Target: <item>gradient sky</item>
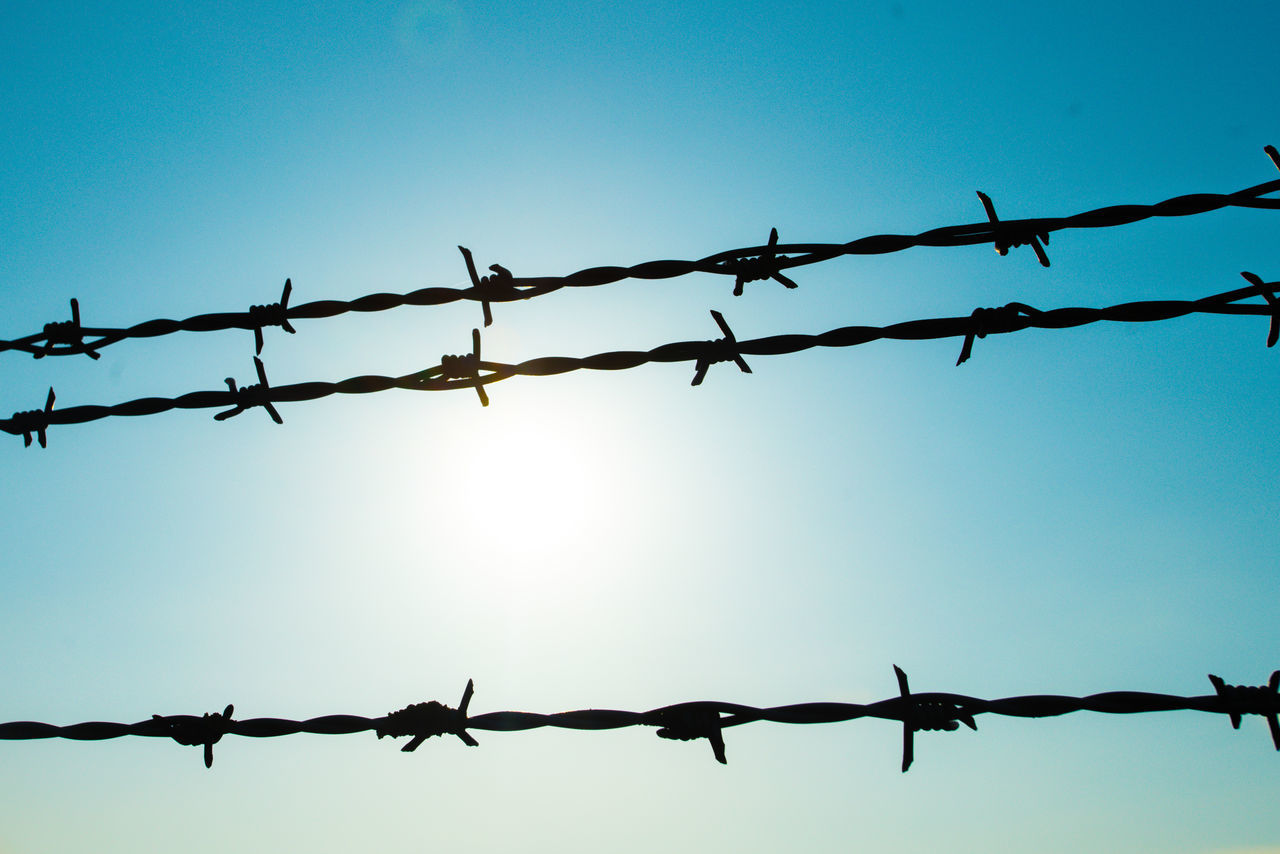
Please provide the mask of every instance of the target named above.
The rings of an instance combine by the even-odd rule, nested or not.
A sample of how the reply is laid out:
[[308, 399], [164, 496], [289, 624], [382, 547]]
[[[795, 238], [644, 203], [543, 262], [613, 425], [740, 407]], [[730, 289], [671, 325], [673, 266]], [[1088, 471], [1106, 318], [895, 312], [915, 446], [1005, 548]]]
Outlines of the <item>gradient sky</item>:
[[[959, 341], [889, 342], [714, 366], [699, 389], [687, 364], [496, 383], [483, 410], [472, 392], [346, 396], [281, 407], [283, 427], [256, 410], [219, 424], [204, 410], [51, 428], [47, 451], [6, 438], [0, 499], [0, 720], [119, 721], [236, 707], [237, 717], [381, 714], [431, 698], [452, 704], [474, 677], [473, 710], [644, 709], [703, 698], [766, 705], [822, 700], [868, 702], [896, 695], [895, 662], [916, 689], [986, 696], [1136, 690], [1205, 695], [1210, 671], [1235, 684], [1262, 684], [1279, 664], [1277, 364], [1262, 318], [1189, 317], [1166, 323], [989, 336], [956, 368]], [[295, 303], [466, 282], [458, 244], [523, 276], [758, 246], [776, 226], [784, 242], [832, 241], [983, 220], [977, 188], [1008, 218], [1057, 215], [1196, 192], [1228, 192], [1278, 177], [1261, 148], [1280, 141], [1274, 41], [1280, 5], [1244, 0], [1216, 4], [1014, 3], [416, 3], [7, 3], [0, 42], [0, 337], [18, 337], [65, 318], [75, 296], [87, 325], [120, 326], [273, 302], [291, 276]], [[478, 749], [435, 738], [410, 755], [371, 735], [222, 740], [210, 772], [196, 750], [159, 739], [0, 742], [0, 852], [541, 851], [1213, 852], [1280, 851], [1280, 762], [1261, 722], [1179, 712], [1131, 717], [979, 718], [979, 731], [919, 735], [915, 767], [899, 774], [900, 725], [872, 720], [809, 728], [760, 723], [729, 730], [727, 767], [705, 745], [660, 741], [652, 731], [477, 733]], [[1231, 210], [1053, 237], [1046, 271], [1024, 247], [1002, 258], [983, 246], [842, 259], [793, 271], [798, 291], [707, 276], [567, 291], [496, 308], [484, 354], [505, 362], [719, 337], [707, 309], [721, 310], [740, 338], [961, 314], [1015, 300], [1043, 308], [1199, 297], [1241, 286], [1240, 270], [1280, 279], [1275, 212]], [[252, 335], [234, 330], [119, 343], [97, 360], [0, 354], [0, 412], [37, 408], [52, 384], [61, 407], [172, 395], [252, 380]], [[481, 309], [468, 302], [296, 323], [297, 336], [268, 329], [263, 357], [273, 384], [412, 372], [467, 349]]]

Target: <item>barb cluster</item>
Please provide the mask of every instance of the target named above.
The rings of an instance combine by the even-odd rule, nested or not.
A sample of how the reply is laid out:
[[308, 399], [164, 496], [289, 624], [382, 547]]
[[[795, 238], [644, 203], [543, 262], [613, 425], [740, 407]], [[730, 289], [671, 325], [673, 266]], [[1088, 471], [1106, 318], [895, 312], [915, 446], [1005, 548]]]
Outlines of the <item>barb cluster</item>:
[[232, 400], [233, 408], [215, 415], [215, 420], [221, 421], [233, 417], [250, 408], [261, 405], [276, 424], [283, 424], [283, 420], [273, 405], [270, 396], [270, 388], [261, 359], [255, 356], [254, 363], [259, 383], [238, 388], [235, 378], [225, 378]]
[[377, 738], [412, 736], [412, 740], [402, 748], [402, 752], [413, 752], [429, 737], [453, 734], [468, 746], [475, 747], [479, 744], [467, 731], [467, 710], [474, 691], [474, 681], [469, 680], [457, 710], [435, 701], [414, 704], [395, 712], [389, 713], [380, 726], [375, 727]]
[[255, 339], [255, 354], [260, 356], [263, 346], [262, 329], [268, 326], [279, 326], [287, 333], [294, 334], [296, 330], [289, 324], [288, 313], [288, 302], [292, 289], [291, 279], [286, 279], [280, 302], [266, 305], [252, 305], [248, 312]]
[[299, 733], [344, 734], [372, 731], [379, 737], [412, 737], [401, 752], [414, 752], [428, 737], [453, 734], [470, 747], [479, 746], [468, 730], [513, 732], [548, 727], [582, 730], [604, 730], [638, 726], [656, 727], [659, 738], [684, 741], [708, 739], [717, 762], [727, 764], [723, 729], [759, 721], [789, 724], [829, 724], [869, 717], [902, 722], [904, 735], [901, 769], [905, 773], [914, 761], [914, 733], [926, 731], [955, 731], [961, 723], [976, 731], [975, 715], [986, 714], [1030, 718], [1051, 717], [1082, 711], [1110, 714], [1130, 714], [1185, 710], [1227, 715], [1236, 729], [1244, 713], [1266, 716], [1277, 751], [1280, 747], [1276, 716], [1280, 708], [1280, 671], [1273, 672], [1266, 687], [1227, 686], [1220, 677], [1209, 675], [1216, 694], [1186, 697], [1134, 691], [1106, 692], [1087, 696], [1033, 695], [990, 700], [947, 693], [911, 693], [905, 671], [894, 665], [900, 696], [869, 704], [819, 702], [764, 708], [714, 701], [675, 704], [643, 712], [595, 709], [546, 714], [506, 711], [469, 716], [468, 709], [475, 685], [469, 680], [457, 710], [435, 701], [412, 705], [379, 718], [333, 715], [297, 721], [268, 718], [232, 720], [233, 705], [216, 714], [159, 716], [134, 724], [95, 722], [63, 726], [34, 722], [0, 723], [0, 741], [55, 738], [102, 740], [128, 736], [169, 737], [183, 745], [203, 747], [206, 768], [212, 766], [212, 746], [227, 734], [259, 738]]
[[167, 716], [153, 715], [153, 720], [164, 729], [166, 734], [179, 744], [187, 746], [203, 746], [204, 763], [206, 768], [211, 768], [213, 761], [213, 745], [219, 741], [233, 722], [231, 717], [234, 711], [233, 705], [228, 704], [222, 713], [205, 713], [202, 717], [186, 716]]

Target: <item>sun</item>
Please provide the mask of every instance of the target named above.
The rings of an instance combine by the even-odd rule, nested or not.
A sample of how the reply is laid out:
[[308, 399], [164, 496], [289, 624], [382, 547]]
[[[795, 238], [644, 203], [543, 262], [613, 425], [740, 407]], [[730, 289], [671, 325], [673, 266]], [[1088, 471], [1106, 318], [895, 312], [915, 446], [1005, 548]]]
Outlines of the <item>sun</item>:
[[448, 426], [446, 434], [438, 437], [449, 451], [420, 472], [419, 479], [436, 487], [428, 512], [433, 521], [433, 541], [463, 559], [469, 574], [491, 578], [492, 585], [519, 594], [524, 584], [574, 583], [577, 574], [589, 571], [582, 565], [597, 562], [605, 544], [622, 524], [622, 510], [644, 476], [631, 454], [619, 453], [622, 427], [604, 411], [543, 395], [537, 404], [501, 400], [501, 404], [474, 410]]
[[405, 581], [420, 585], [438, 602], [482, 602], [495, 614], [514, 621], [558, 619], [597, 597], [620, 596], [631, 568], [654, 546], [647, 520], [655, 511], [654, 493], [665, 469], [653, 462], [652, 436], [632, 423], [632, 412], [608, 396], [584, 397], [571, 388], [559, 393], [541, 388], [536, 398], [501, 385], [501, 397], [491, 390], [492, 406], [480, 407], [473, 396], [456, 395], [447, 417], [403, 422], [403, 432], [388, 433], [385, 453], [397, 457], [394, 487], [383, 497], [386, 538], [375, 543], [405, 574]]
[[588, 535], [606, 486], [600, 480], [599, 446], [582, 427], [552, 412], [539, 412], [537, 419], [500, 417], [492, 420], [483, 458], [472, 462], [471, 471], [471, 506], [483, 508], [488, 547], [505, 556], [528, 559], [561, 551], [573, 540]]

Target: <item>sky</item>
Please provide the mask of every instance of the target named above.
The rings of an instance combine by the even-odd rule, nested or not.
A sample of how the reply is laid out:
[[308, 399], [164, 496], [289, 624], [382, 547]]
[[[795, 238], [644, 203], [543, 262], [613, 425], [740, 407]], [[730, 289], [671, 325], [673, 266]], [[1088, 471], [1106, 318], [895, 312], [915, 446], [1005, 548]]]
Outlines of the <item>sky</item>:
[[[51, 427], [46, 450], [6, 437], [0, 503], [0, 720], [65, 724], [235, 709], [237, 717], [377, 716], [427, 699], [453, 704], [474, 678], [471, 712], [650, 708], [700, 699], [768, 706], [811, 701], [870, 702], [896, 696], [895, 663], [914, 689], [990, 697], [1123, 690], [1208, 695], [1208, 674], [1260, 686], [1280, 664], [1276, 361], [1262, 317], [1197, 317], [990, 336], [957, 368], [958, 341], [890, 341], [715, 365], [695, 389], [689, 363], [501, 381], [484, 409], [471, 391], [338, 396], [215, 422], [209, 409]], [[1055, 216], [1197, 192], [1228, 192], [1278, 178], [1262, 146], [1280, 143], [1273, 42], [1280, 14], [1275, 3], [1176, 4], [1152, 16], [1143, 4], [666, 2], [72, 3], [7, 3], [0, 54], [0, 337], [15, 338], [66, 318], [76, 297], [85, 325], [120, 326], [275, 302], [289, 277], [295, 303], [468, 283], [458, 245], [520, 277], [760, 246], [775, 226], [783, 242], [826, 242], [982, 221], [981, 189], [1004, 218]], [[477, 732], [478, 748], [434, 738], [410, 755], [371, 735], [223, 738], [207, 771], [197, 749], [162, 739], [0, 742], [0, 853], [187, 851], [657, 850], [1271, 854], [1280, 850], [1280, 763], [1261, 720], [1175, 713], [978, 719], [979, 732], [920, 733], [911, 772], [899, 773], [900, 725], [878, 719], [809, 727], [762, 723], [727, 730], [727, 766], [703, 744], [658, 740], [652, 730]], [[1001, 258], [986, 245], [845, 258], [789, 271], [798, 290], [707, 275], [577, 289], [495, 306], [484, 357], [507, 363], [720, 337], [707, 310], [720, 310], [740, 339], [956, 315], [1017, 300], [1041, 308], [1200, 297], [1242, 286], [1241, 270], [1280, 278], [1274, 211], [1227, 210], [1052, 236], [1046, 270], [1024, 246]], [[36, 409], [53, 386], [60, 406], [113, 403], [254, 382], [250, 332], [222, 331], [118, 342], [97, 361], [0, 353], [0, 412]], [[272, 384], [411, 373], [468, 350], [481, 307], [463, 303], [295, 322], [296, 336], [268, 328], [262, 357]]]

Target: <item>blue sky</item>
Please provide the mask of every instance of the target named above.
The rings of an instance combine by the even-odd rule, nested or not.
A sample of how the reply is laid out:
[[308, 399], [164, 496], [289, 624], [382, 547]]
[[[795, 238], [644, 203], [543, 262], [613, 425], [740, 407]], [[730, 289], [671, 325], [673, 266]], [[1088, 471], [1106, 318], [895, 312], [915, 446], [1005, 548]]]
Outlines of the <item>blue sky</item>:
[[[51, 428], [46, 451], [7, 442], [0, 509], [7, 554], [0, 589], [0, 720], [121, 720], [235, 707], [239, 717], [380, 714], [428, 699], [454, 703], [469, 677], [477, 681], [471, 711], [652, 707], [704, 698], [767, 705], [818, 700], [866, 702], [895, 695], [894, 662], [910, 673], [913, 689], [989, 696], [1122, 690], [1210, 694], [1206, 673], [1258, 685], [1280, 664], [1274, 360], [1260, 318], [1191, 317], [1165, 323], [991, 336], [957, 369], [958, 341], [896, 342], [751, 360], [752, 375], [720, 364], [694, 389], [687, 364], [499, 383], [484, 410], [472, 394], [387, 393], [282, 406], [283, 427], [256, 410], [218, 424], [206, 410]], [[525, 276], [758, 246], [776, 226], [783, 242], [833, 241], [982, 220], [981, 188], [1005, 218], [1067, 215], [1099, 206], [1238, 189], [1278, 177], [1261, 147], [1280, 142], [1272, 43], [1280, 10], [1262, 1], [1166, 9], [1084, 4], [471, 3], [428, 0], [369, 4], [11, 4], [0, 39], [0, 336], [19, 337], [65, 317], [75, 296], [87, 325], [119, 326], [273, 302], [290, 276], [295, 303], [466, 282], [458, 245]], [[841, 851], [1239, 852], [1280, 850], [1278, 761], [1259, 718], [1233, 733], [1225, 719], [1186, 712], [1126, 718], [1084, 714], [1040, 721], [980, 717], [979, 731], [920, 735], [911, 773], [898, 773], [899, 727], [879, 720], [809, 728], [762, 724], [730, 730], [725, 768], [701, 745], [657, 740], [652, 731], [479, 733], [480, 748], [435, 739], [410, 755], [370, 736], [224, 739], [208, 772], [194, 749], [155, 739], [4, 742], [0, 851], [435, 849]], [[1046, 271], [1028, 250], [924, 249], [796, 269], [797, 291], [706, 276], [575, 290], [496, 308], [484, 354], [505, 362], [718, 337], [707, 309], [721, 310], [740, 338], [953, 315], [1016, 300], [1041, 308], [1198, 297], [1239, 287], [1241, 269], [1277, 279], [1274, 212], [1232, 210], [1053, 237]], [[251, 334], [235, 331], [120, 342], [95, 361], [0, 354], [1, 411], [34, 409], [53, 385], [61, 407], [177, 394], [253, 380]], [[273, 384], [412, 372], [467, 349], [480, 307], [463, 303], [296, 323], [298, 335], [268, 329], [263, 357]]]

